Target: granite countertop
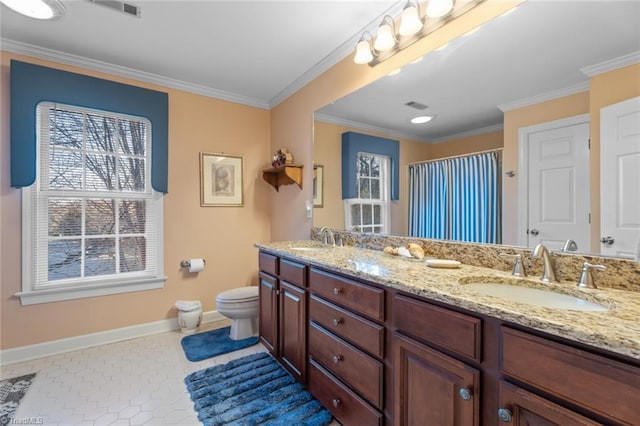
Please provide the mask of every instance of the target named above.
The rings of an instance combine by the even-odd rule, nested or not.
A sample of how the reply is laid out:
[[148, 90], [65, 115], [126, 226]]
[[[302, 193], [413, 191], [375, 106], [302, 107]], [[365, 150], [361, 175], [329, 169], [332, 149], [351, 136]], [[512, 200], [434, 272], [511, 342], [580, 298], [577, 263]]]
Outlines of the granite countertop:
[[[463, 265], [457, 269], [441, 269], [428, 267], [426, 262], [401, 258], [378, 251], [348, 246], [331, 248], [312, 240], [254, 244], [259, 249], [348, 275], [361, 278], [381, 285], [497, 318], [640, 360], [640, 293], [613, 289], [594, 289], [578, 288], [574, 282], [547, 284], [540, 282], [539, 277], [531, 276], [524, 278], [513, 277], [510, 273], [482, 267]], [[524, 284], [528, 287], [552, 290], [573, 296], [609, 307], [608, 311], [581, 311], [551, 308], [504, 300], [497, 297], [485, 296], [465, 288], [465, 284], [486, 282], [487, 281], [514, 284]], [[299, 250], [294, 247], [321, 248], [314, 250]], [[606, 272], [599, 275], [599, 279], [606, 279]]]

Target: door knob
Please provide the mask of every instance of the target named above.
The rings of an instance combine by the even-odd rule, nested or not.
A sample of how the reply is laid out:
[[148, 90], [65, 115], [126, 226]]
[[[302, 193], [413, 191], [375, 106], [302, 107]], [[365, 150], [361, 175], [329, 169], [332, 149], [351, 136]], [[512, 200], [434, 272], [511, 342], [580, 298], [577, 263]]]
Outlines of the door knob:
[[615, 240], [610, 236], [605, 236], [607, 237], [603, 237], [600, 239], [601, 243], [602, 243], [609, 246], [614, 244]]
[[529, 230], [528, 233], [533, 236], [537, 236], [539, 234], [539, 230], [534, 228], [534, 229]]

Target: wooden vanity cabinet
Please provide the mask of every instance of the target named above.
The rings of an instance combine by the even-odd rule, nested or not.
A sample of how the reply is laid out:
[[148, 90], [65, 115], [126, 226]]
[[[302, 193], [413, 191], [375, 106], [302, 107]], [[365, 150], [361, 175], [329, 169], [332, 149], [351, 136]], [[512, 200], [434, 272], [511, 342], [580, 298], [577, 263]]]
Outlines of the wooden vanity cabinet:
[[394, 356], [394, 425], [480, 425], [480, 370], [440, 351], [436, 347], [446, 348], [451, 352], [458, 354], [464, 359], [479, 360], [481, 338], [480, 319], [445, 309], [407, 296], [395, 294], [392, 311], [393, 325], [396, 329], [393, 336]]
[[332, 413], [342, 425], [381, 425], [384, 421], [385, 400], [384, 389], [385, 366], [383, 360], [385, 356], [384, 346], [385, 290], [312, 267], [309, 272], [309, 288], [310, 294], [308, 333], [309, 346], [310, 380], [309, 386], [312, 392]]
[[306, 289], [307, 271], [306, 265], [261, 252], [259, 256], [259, 264], [260, 268], [259, 279], [260, 312], [259, 319], [260, 339], [265, 346], [297, 380], [306, 384], [307, 346], [306, 334], [307, 310], [307, 293]]
[[481, 426], [510, 425], [543, 426], [640, 425], [640, 362], [573, 342], [569, 340], [435, 301], [363, 281], [261, 252], [260, 257], [260, 337], [267, 348], [301, 381], [308, 377], [307, 387], [342, 425], [444, 425]]

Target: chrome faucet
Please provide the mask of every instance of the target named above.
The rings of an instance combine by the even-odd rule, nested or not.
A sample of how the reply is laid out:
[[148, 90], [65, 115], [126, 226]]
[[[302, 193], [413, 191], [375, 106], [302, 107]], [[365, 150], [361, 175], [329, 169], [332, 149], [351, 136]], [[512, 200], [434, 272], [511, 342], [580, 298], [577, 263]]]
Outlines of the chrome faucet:
[[578, 247], [576, 242], [574, 240], [570, 239], [568, 239], [564, 244], [561, 250], [562, 252], [573, 251], [577, 251]]
[[551, 258], [549, 250], [541, 243], [533, 248], [532, 256], [536, 258], [542, 258], [543, 262], [543, 274], [541, 278], [541, 281], [546, 283], [558, 281], [555, 272], [552, 258]]
[[514, 260], [514, 263], [512, 271], [512, 276], [522, 277], [526, 277], [527, 275], [525, 267], [522, 261], [522, 254], [515, 254], [499, 253], [500, 257]]
[[579, 287], [593, 288], [597, 288], [594, 282], [591, 270], [594, 269], [601, 271], [606, 270], [606, 267], [602, 265], [596, 265], [585, 262], [584, 261], [582, 270], [577, 285]]
[[320, 235], [324, 235], [323, 242], [324, 240], [324, 244], [330, 244], [331, 246], [335, 246], [336, 244], [334, 235], [331, 229], [326, 226], [322, 226], [324, 227], [320, 228], [319, 233]]

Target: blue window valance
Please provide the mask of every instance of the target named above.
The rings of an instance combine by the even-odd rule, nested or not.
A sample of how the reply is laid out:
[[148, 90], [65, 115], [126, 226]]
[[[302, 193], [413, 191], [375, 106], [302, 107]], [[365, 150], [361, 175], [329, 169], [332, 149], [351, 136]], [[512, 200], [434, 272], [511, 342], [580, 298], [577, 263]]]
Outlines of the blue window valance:
[[358, 153], [367, 153], [387, 156], [390, 158], [391, 180], [391, 200], [399, 200], [399, 141], [352, 132], [346, 132], [342, 134], [342, 199], [356, 198], [357, 194], [357, 183], [356, 162]]
[[36, 158], [37, 146], [36, 112], [39, 102], [48, 101], [144, 117], [150, 120], [152, 127], [151, 186], [158, 192], [167, 193], [168, 185], [168, 93], [161, 92], [60, 70], [13, 60], [11, 60], [10, 76], [11, 138], [10, 144], [11, 154], [11, 187], [31, 186], [36, 180]]

